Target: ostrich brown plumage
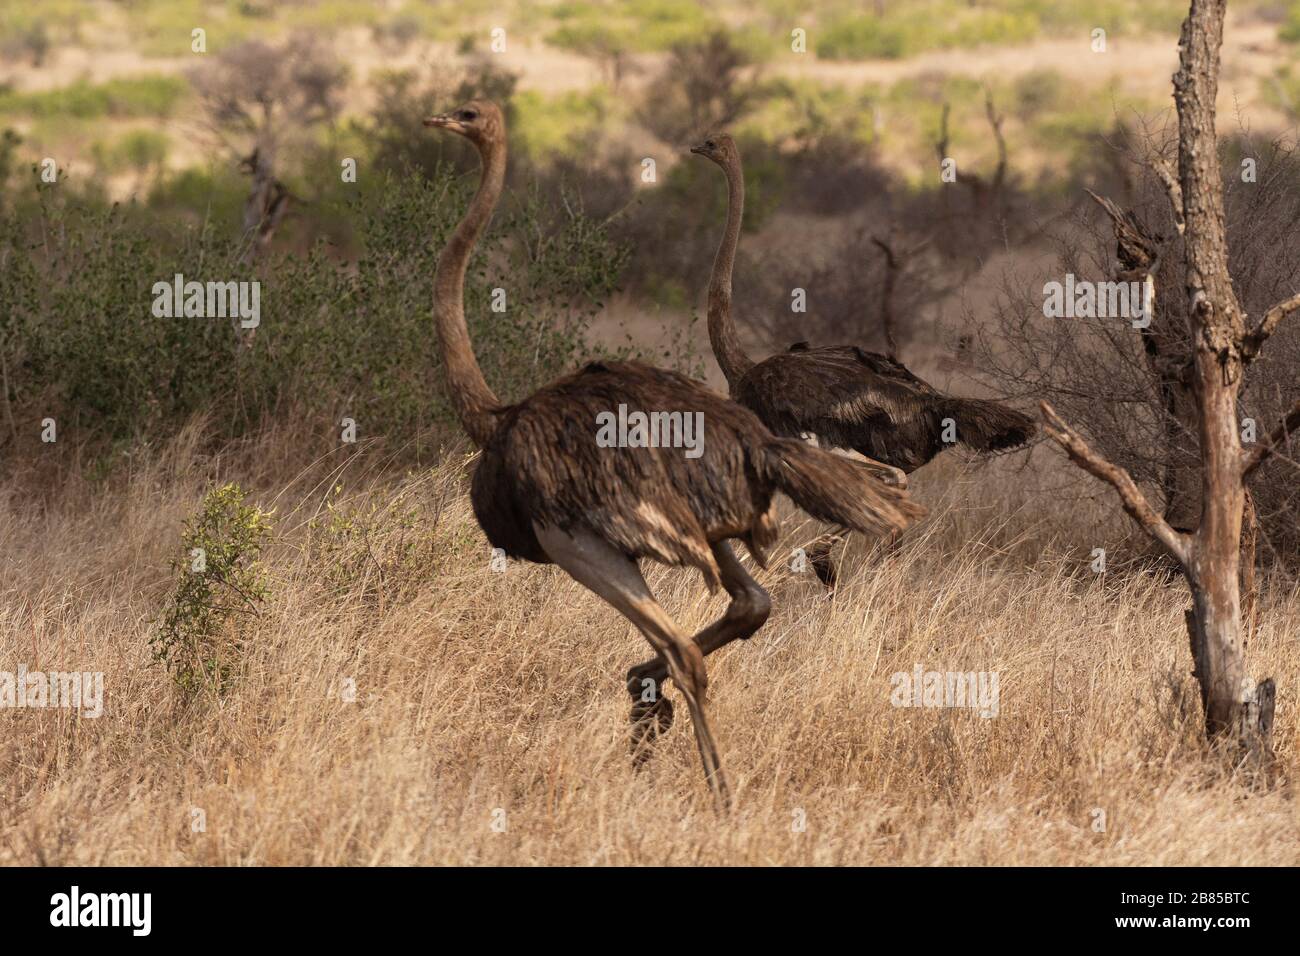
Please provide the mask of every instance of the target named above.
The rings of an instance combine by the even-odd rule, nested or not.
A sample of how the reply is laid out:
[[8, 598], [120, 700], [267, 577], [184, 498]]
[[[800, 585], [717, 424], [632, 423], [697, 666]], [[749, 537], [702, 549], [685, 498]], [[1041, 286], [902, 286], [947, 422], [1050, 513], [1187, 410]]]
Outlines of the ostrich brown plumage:
[[[729, 798], [705, 708], [707, 678], [704, 656], [731, 641], [751, 637], [768, 617], [769, 599], [731, 551], [730, 539], [740, 538], [760, 565], [778, 534], [772, 500], [779, 489], [812, 515], [868, 531], [901, 528], [922, 512], [903, 492], [883, 485], [860, 465], [770, 433], [753, 413], [679, 374], [632, 362], [595, 363], [544, 387], [516, 405], [502, 405], [486, 383], [472, 351], [463, 309], [463, 288], [468, 259], [501, 194], [506, 166], [506, 134], [502, 112], [491, 102], [475, 101], [424, 123], [462, 135], [476, 147], [483, 165], [478, 191], [439, 259], [435, 283], [435, 321], [451, 399], [464, 428], [482, 451], [470, 488], [474, 513], [491, 543], [512, 557], [556, 565], [613, 606], [644, 634], [656, 657], [628, 672], [628, 688], [633, 697], [633, 745], [648, 742], [671, 723], [671, 707], [659, 688], [670, 675], [688, 704], [707, 779], [724, 806]], [[724, 617], [690, 639], [654, 600], [638, 568], [640, 557], [699, 569], [712, 590], [720, 583], [732, 598]], [[702, 413], [706, 432], [698, 458], [667, 447], [603, 447], [598, 441], [598, 416], [622, 407], [647, 412]]]
[[[906, 487], [906, 476], [952, 444], [944, 441], [945, 419], [953, 421], [956, 443], [983, 453], [1019, 447], [1033, 436], [1036, 425], [1031, 417], [992, 401], [959, 398], [943, 394], [891, 358], [853, 346], [812, 347], [801, 341], [788, 350], [754, 364], [740, 344], [731, 311], [732, 273], [743, 219], [744, 179], [739, 150], [731, 135], [719, 134], [690, 149], [721, 167], [728, 186], [727, 223], [715, 257], [708, 292], [708, 331], [714, 354], [727, 380], [732, 398], [754, 411], [770, 430], [781, 437], [813, 437], [821, 447], [854, 451], [900, 487]], [[830, 536], [812, 557], [814, 568], [827, 587], [834, 587], [835, 570], [829, 558], [830, 547], [844, 535], [842, 530]]]

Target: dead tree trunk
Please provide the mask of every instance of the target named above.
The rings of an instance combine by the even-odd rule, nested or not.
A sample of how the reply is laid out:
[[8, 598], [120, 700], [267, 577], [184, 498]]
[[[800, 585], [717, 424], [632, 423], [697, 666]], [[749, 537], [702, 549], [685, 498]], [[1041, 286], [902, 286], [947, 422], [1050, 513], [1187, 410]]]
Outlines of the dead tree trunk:
[[1140, 331], [1146, 362], [1156, 384], [1164, 414], [1162, 429], [1164, 435], [1162, 489], [1165, 502], [1164, 517], [1175, 530], [1191, 533], [1199, 524], [1201, 500], [1199, 457], [1186, 449], [1196, 441], [1198, 412], [1193, 385], [1189, 337], [1183, 322], [1176, 321], [1170, 310], [1159, 307], [1159, 296], [1166, 283], [1158, 280], [1165, 243], [1163, 236], [1148, 230], [1131, 210], [1125, 211], [1108, 199], [1086, 190], [1111, 219], [1116, 238], [1119, 271], [1114, 276], [1115, 281], [1142, 284], [1146, 290], [1147, 326]]
[[[1007, 171], [1007, 149], [1002, 127], [1005, 118], [996, 110], [991, 92], [986, 88], [985, 103], [986, 117], [992, 131], [997, 149], [998, 161], [992, 177], [986, 180], [982, 175], [968, 172], [960, 164], [954, 168], [955, 181], [970, 190], [976, 212], [984, 216], [999, 207]], [[941, 165], [949, 156], [949, 120], [950, 106], [946, 101], [942, 107], [940, 130], [935, 146]]]
[[886, 354], [891, 360], [899, 361], [899, 352], [896, 331], [896, 320], [894, 310], [894, 299], [897, 276], [900, 267], [898, 258], [889, 242], [874, 236], [872, 242], [880, 248], [885, 256], [885, 272], [881, 311], [881, 320], [882, 330], [886, 345]]
[[1193, 0], [1180, 38], [1180, 67], [1173, 79], [1179, 126], [1178, 178], [1165, 178], [1176, 219], [1183, 225], [1185, 240], [1185, 287], [1192, 327], [1191, 381], [1196, 403], [1201, 469], [1201, 517], [1195, 532], [1178, 531], [1152, 509], [1129, 475], [1093, 451], [1045, 402], [1042, 406], [1049, 435], [1062, 446], [1073, 461], [1116, 489], [1127, 512], [1174, 557], [1183, 570], [1194, 602], [1187, 619], [1195, 676], [1200, 686], [1207, 739], [1225, 746], [1234, 759], [1260, 765], [1269, 756], [1275, 689], [1271, 678], [1255, 683], [1247, 677], [1239, 579], [1246, 475], [1286, 436], [1291, 416], [1262, 447], [1243, 454], [1238, 432], [1237, 399], [1245, 367], [1284, 316], [1300, 306], [1300, 295], [1275, 306], [1249, 331], [1228, 274], [1222, 185], [1215, 129], [1215, 103], [1226, 0]]
[[255, 262], [269, 244], [280, 222], [287, 211], [290, 195], [285, 186], [275, 177], [271, 161], [259, 147], [241, 161], [241, 169], [250, 174], [253, 181], [251, 189], [244, 206], [243, 217], [244, 236], [248, 245], [243, 257], [245, 262]]

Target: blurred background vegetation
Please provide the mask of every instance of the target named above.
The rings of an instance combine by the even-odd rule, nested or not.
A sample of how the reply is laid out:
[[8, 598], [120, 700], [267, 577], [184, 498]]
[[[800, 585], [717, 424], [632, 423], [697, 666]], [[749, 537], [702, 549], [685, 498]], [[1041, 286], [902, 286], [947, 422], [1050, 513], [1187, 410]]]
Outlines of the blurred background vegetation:
[[[272, 416], [296, 415], [308, 447], [335, 447], [342, 416], [402, 459], [434, 453], [452, 433], [429, 322], [433, 261], [473, 187], [474, 158], [462, 143], [422, 128], [420, 119], [478, 94], [501, 101], [511, 122], [510, 190], [471, 271], [468, 315], [487, 378], [510, 399], [594, 355], [635, 354], [700, 375], [715, 374], [697, 316], [726, 206], [720, 174], [685, 149], [712, 128], [729, 128], [743, 145], [748, 205], [735, 294], [739, 316], [756, 350], [804, 339], [881, 346], [885, 312], [892, 312], [907, 362], [942, 384], [981, 382], [981, 319], [993, 319], [1001, 343], [1020, 320], [1002, 290], [1009, 271], [1021, 293], [1081, 256], [1102, 279], [1112, 242], [1087, 205], [1084, 186], [1160, 219], [1144, 172], [1129, 157], [1168, 133], [1171, 75], [1185, 0], [728, 0], [707, 4], [673, 0], [45, 0], [0, 5], [0, 468], [26, 467], [46, 417], [60, 421], [61, 442], [101, 470], [137, 446], [159, 442], [200, 412], [210, 416], [214, 443], [254, 433]], [[1300, 117], [1300, 0], [1237, 0], [1231, 9], [1223, 86], [1235, 110], [1220, 107], [1234, 154], [1251, 156]], [[192, 280], [260, 279], [262, 323], [252, 336], [223, 321], [156, 321], [150, 312], [152, 284], [179, 273]], [[1286, 396], [1287, 373], [1271, 369], [1251, 397], [1263, 418]], [[1300, 188], [1295, 163], [1273, 164], [1278, 209]], [[1286, 259], [1257, 288], [1287, 289], [1300, 265]], [[963, 182], [941, 183], [939, 155], [956, 158]], [[809, 289], [809, 313], [790, 314], [791, 288]], [[488, 308], [494, 287], [508, 289], [507, 313]], [[984, 386], [1014, 395], [1006, 376], [983, 376]], [[1103, 379], [1081, 392], [1108, 400]]]

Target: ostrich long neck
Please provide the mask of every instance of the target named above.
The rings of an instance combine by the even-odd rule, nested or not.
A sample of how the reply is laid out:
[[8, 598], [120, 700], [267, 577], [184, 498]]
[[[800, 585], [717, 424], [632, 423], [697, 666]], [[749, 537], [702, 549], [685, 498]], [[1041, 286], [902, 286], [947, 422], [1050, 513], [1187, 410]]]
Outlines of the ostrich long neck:
[[451, 398], [460, 422], [473, 441], [482, 448], [496, 429], [496, 416], [501, 404], [484, 378], [473, 351], [464, 314], [464, 280], [470, 256], [501, 195], [506, 165], [506, 149], [503, 142], [479, 145], [482, 169], [479, 187], [465, 215], [453, 233], [439, 258], [435, 278], [435, 325]]
[[728, 210], [726, 228], [716, 254], [708, 291], [708, 332], [714, 354], [730, 386], [734, 388], [742, 377], [753, 365], [740, 344], [731, 312], [731, 280], [743, 217], [744, 197], [743, 173], [737, 160], [723, 166], [728, 185]]

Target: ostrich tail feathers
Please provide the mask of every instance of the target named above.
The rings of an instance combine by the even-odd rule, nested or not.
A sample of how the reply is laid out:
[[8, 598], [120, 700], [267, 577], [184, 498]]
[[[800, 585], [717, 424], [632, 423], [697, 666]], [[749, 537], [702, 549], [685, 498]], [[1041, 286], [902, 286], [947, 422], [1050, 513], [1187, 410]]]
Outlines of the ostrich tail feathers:
[[774, 439], [765, 449], [763, 460], [771, 480], [803, 510], [815, 518], [848, 527], [866, 534], [873, 535], [902, 529], [925, 514], [924, 508], [912, 500], [905, 491], [885, 484], [863, 463], [813, 447], [797, 439]]
[[1017, 448], [1031, 440], [1036, 433], [1036, 421], [1027, 415], [996, 402], [976, 399], [949, 398], [945, 402], [940, 414], [956, 421], [957, 441], [974, 451], [993, 452]]

